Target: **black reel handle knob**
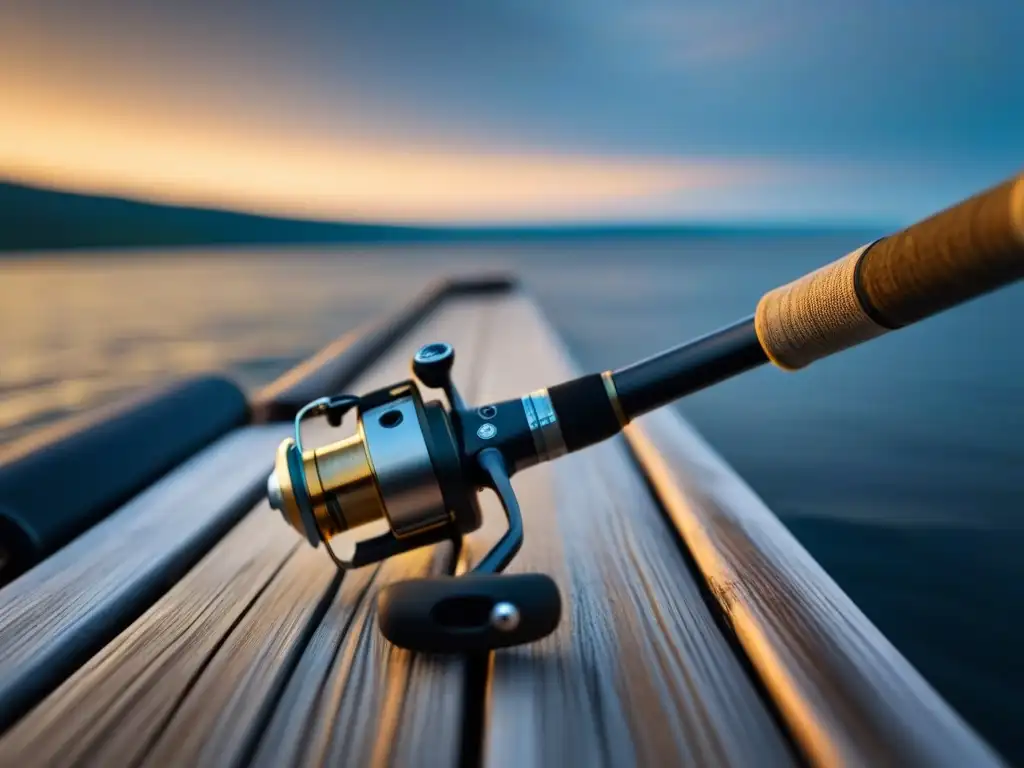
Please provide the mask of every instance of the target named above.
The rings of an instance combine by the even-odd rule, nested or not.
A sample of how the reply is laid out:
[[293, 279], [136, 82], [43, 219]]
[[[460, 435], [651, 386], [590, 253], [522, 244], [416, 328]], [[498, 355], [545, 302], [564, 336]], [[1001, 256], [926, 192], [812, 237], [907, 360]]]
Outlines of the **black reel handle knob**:
[[460, 577], [438, 577], [397, 582], [384, 588], [378, 595], [378, 619], [381, 633], [394, 645], [411, 650], [429, 653], [450, 653], [483, 652], [536, 641], [550, 634], [558, 625], [561, 613], [561, 599], [556, 583], [544, 574], [521, 574], [511, 575], [471, 573]]
[[414, 354], [412, 366], [414, 374], [425, 386], [435, 389], [446, 389], [451, 379], [451, 373], [454, 363], [455, 355], [454, 348], [449, 344], [442, 342], [434, 342], [423, 346]]

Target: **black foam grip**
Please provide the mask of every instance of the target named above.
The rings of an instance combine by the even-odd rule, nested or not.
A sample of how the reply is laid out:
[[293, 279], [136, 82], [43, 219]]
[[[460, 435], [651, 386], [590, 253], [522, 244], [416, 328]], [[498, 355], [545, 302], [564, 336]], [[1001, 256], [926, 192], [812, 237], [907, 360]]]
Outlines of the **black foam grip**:
[[590, 374], [549, 388], [548, 392], [559, 423], [563, 438], [569, 451], [574, 451], [601, 441], [617, 433], [621, 428], [600, 374]]
[[0, 580], [12, 577], [70, 541], [157, 479], [230, 430], [243, 424], [249, 416], [245, 395], [235, 382], [218, 376], [201, 376], [157, 389], [53, 427], [41, 437], [29, 437], [0, 455], [0, 550], [6, 550], [9, 561], [0, 574]]

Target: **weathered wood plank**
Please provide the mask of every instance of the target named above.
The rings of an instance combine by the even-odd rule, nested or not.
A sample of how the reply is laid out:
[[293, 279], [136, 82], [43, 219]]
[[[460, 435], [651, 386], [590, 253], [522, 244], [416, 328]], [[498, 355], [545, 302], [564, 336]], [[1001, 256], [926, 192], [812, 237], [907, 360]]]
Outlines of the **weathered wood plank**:
[[208, 696], [204, 679], [210, 670], [207, 660], [223, 649], [225, 638], [242, 619], [300, 543], [298, 537], [282, 527], [277, 515], [263, 504], [257, 513], [248, 516], [164, 597], [0, 739], [0, 764], [63, 765], [84, 761], [99, 765], [135, 765], [144, 757], [188, 695], [199, 687]]
[[1000, 764], [1000, 759], [939, 696], [824, 571], [757, 496], [677, 413], [666, 408], [641, 418], [626, 430], [627, 439], [648, 471], [650, 480], [754, 665], [803, 750], [813, 763], [821, 765], [877, 765], [984, 766]]
[[263, 489], [277, 443], [288, 433], [288, 427], [278, 425], [244, 428], [221, 439], [132, 500], [122, 508], [0, 591], [0, 728], [13, 721], [141, 613], [200, 558], [202, 554], [251, 506]]
[[[253, 761], [258, 766], [342, 764], [361, 765], [457, 765], [459, 758], [463, 701], [463, 664], [427, 659], [389, 645], [376, 628], [376, 594], [391, 581], [452, 572], [452, 546], [443, 544], [395, 557], [383, 563], [346, 574], [340, 592], [291, 679]], [[417, 346], [431, 340], [446, 340], [457, 348], [457, 361], [453, 377], [467, 399], [475, 398], [476, 361], [491, 336], [493, 302], [467, 299], [446, 305], [442, 324], [424, 328], [413, 336]], [[399, 352], [407, 360], [411, 350]]]
[[300, 765], [307, 761], [313, 732], [320, 726], [318, 721], [321, 699], [328, 696], [327, 688], [339, 655], [339, 650], [352, 623], [354, 614], [364, 600], [372, 578], [381, 565], [376, 564], [345, 573], [341, 587], [306, 647], [287, 685], [275, 705], [273, 715], [259, 742], [252, 765], [271, 767]]
[[[714, 621], [667, 524], [629, 458], [621, 437], [528, 470], [513, 479], [523, 510], [526, 541], [510, 572], [541, 571], [553, 575], [563, 592], [564, 621], [554, 635], [539, 643], [495, 653], [486, 704], [488, 714], [482, 762], [491, 767], [529, 765], [787, 765], [795, 762], [791, 750]], [[496, 332], [485, 359], [481, 399], [490, 400], [515, 396], [577, 375], [566, 352], [531, 301], [522, 297], [505, 300], [496, 319]], [[471, 544], [478, 557], [501, 526], [497, 525]]]
[[[443, 679], [439, 688], [450, 695], [438, 698], [421, 689], [433, 681], [412, 653], [392, 646], [380, 635], [376, 625], [376, 593], [389, 581], [444, 573], [450, 568], [448, 546], [440, 544], [434, 551], [420, 550], [395, 557], [379, 565], [363, 568], [355, 589], [345, 590], [351, 574], [347, 574], [337, 600], [322, 625], [310, 658], [296, 670], [254, 760], [254, 766], [401, 765], [394, 752], [401, 749], [413, 765], [457, 765], [461, 733], [462, 708], [461, 687]], [[400, 727], [410, 699], [433, 707], [440, 730], [404, 730]]]
[[[214, 547], [202, 562], [126, 631], [28, 715], [0, 741], [0, 754], [42, 765], [80, 758], [106, 766], [187, 764], [229, 766], [247, 763], [286, 683], [293, 671], [323, 678], [325, 668], [303, 664], [305, 640], [313, 634], [316, 660], [331, 663], [321, 654], [324, 625], [317, 626], [336, 591], [339, 574], [324, 551], [310, 549], [262, 502], [235, 531]], [[385, 734], [412, 683], [408, 679], [409, 654], [388, 648], [376, 629], [373, 612], [356, 609], [353, 627], [344, 635], [339, 658], [352, 660], [335, 681], [346, 693], [335, 713], [314, 712], [309, 729], [313, 745], [325, 744], [329, 754], [356, 754], [360, 745], [372, 746], [371, 756], [388, 745], [387, 739], [369, 740], [373, 726]], [[487, 303], [459, 301], [443, 308], [354, 384], [362, 392], [407, 376], [410, 356], [418, 344], [440, 337], [458, 342], [472, 340]], [[445, 568], [447, 560], [425, 550], [384, 563], [382, 580]], [[363, 594], [363, 574], [374, 567], [346, 575], [339, 598]], [[309, 426], [310, 443], [341, 436], [322, 422]], [[364, 687], [348, 688], [349, 680], [368, 680]], [[73, 712], [77, 728], [62, 728]], [[326, 619], [336, 618], [338, 611], [327, 611]], [[460, 718], [450, 717], [455, 732]], [[271, 446], [261, 461], [273, 457]]]
[[155, 766], [178, 765], [217, 766], [223, 768], [242, 765], [259, 737], [279, 694], [302, 650], [306, 636], [316, 625], [341, 580], [341, 574], [323, 553], [299, 542], [298, 547], [214, 653], [147, 756], [146, 764]]

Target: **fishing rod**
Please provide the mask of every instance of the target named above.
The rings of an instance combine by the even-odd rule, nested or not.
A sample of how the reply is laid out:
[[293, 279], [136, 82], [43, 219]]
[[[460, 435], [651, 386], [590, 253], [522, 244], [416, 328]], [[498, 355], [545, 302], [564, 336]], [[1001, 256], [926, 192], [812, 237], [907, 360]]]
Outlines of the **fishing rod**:
[[[486, 651], [536, 641], [551, 633], [560, 621], [561, 599], [555, 582], [546, 574], [501, 574], [523, 544], [523, 524], [510, 477], [515, 473], [610, 438], [637, 417], [718, 382], [768, 363], [790, 372], [1024, 278], [1024, 177], [1023, 173], [895, 234], [873, 241], [834, 262], [763, 295], [752, 316], [706, 336], [619, 369], [593, 373], [512, 399], [472, 408], [464, 401], [450, 377], [456, 351], [442, 341], [425, 345], [414, 354], [411, 371], [424, 388], [442, 390], [448, 403], [426, 401], [412, 378], [361, 396], [347, 395], [318, 399], [304, 406], [295, 417], [295, 437], [282, 441], [268, 483], [269, 502], [315, 548], [321, 543], [340, 568], [355, 568], [443, 540], [459, 541], [483, 523], [476, 492], [490, 487], [498, 496], [509, 526], [494, 547], [465, 575], [405, 580], [385, 586], [378, 594], [378, 626], [394, 645], [423, 652], [446, 653]], [[336, 428], [351, 410], [356, 412], [356, 434], [340, 441], [308, 450], [302, 445], [301, 424], [307, 417], [324, 416]]]

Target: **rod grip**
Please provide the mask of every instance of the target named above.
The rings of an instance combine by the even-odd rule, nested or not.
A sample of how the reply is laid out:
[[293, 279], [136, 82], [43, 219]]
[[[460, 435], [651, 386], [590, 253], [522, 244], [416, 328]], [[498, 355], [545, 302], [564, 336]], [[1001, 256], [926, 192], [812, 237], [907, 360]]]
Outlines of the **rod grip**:
[[1019, 175], [898, 232], [862, 247], [835, 262], [762, 296], [755, 315], [755, 331], [765, 352], [775, 365], [788, 370], [803, 368], [814, 361], [935, 314], [1013, 282], [1024, 277], [1024, 174]]

